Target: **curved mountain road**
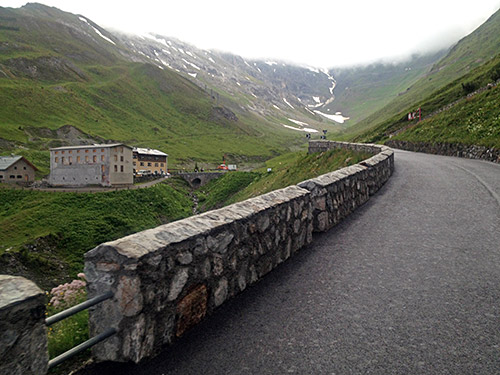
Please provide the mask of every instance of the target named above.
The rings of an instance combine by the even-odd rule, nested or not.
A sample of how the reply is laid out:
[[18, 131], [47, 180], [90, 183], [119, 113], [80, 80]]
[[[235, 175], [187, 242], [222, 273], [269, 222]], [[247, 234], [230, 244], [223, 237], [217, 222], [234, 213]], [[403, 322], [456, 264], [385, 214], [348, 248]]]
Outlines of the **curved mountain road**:
[[396, 172], [386, 185], [366, 204], [342, 223], [327, 233], [316, 235], [313, 242], [254, 286], [225, 305], [158, 357], [139, 365], [123, 364], [101, 364], [87, 370], [93, 374], [311, 374], [499, 374], [500, 367], [500, 165], [479, 161], [397, 151], [395, 157]]

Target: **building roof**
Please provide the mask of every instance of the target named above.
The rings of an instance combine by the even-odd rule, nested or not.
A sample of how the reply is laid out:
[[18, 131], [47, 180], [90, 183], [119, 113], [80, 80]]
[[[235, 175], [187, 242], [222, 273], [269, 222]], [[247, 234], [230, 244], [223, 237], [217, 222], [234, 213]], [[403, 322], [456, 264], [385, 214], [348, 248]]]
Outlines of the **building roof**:
[[137, 152], [138, 154], [147, 155], [163, 156], [167, 156], [168, 158], [168, 154], [165, 153], [158, 150], [146, 148], [140, 148], [134, 147], [133, 150], [133, 152]]
[[12, 156], [0, 156], [0, 171], [4, 171], [17, 162], [22, 159], [35, 170], [39, 170], [34, 165], [25, 158], [22, 156], [14, 155], [10, 155]]
[[130, 149], [132, 149], [132, 147], [126, 145], [121, 143], [114, 143], [112, 144], [101, 144], [83, 145], [67, 146], [55, 148], [50, 148], [51, 151], [56, 150], [70, 150], [79, 149], [98, 148], [110, 148], [120, 146], [126, 147]]

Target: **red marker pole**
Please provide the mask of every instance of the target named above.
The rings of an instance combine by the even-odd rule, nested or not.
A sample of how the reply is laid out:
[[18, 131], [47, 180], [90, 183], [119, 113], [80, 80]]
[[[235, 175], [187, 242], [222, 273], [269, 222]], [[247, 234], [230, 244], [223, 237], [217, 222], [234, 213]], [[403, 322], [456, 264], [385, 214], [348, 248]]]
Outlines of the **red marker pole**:
[[421, 120], [421, 109], [419, 106], [419, 123]]

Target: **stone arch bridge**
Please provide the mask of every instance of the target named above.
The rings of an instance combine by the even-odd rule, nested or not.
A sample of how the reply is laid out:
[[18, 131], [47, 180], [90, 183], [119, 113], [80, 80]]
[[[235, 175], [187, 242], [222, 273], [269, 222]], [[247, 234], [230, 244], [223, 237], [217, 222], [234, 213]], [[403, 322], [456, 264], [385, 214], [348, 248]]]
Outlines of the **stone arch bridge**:
[[196, 172], [180, 173], [177, 175], [181, 177], [187, 181], [192, 188], [197, 188], [204, 185], [210, 181], [220, 177], [227, 172], [223, 171], [214, 171], [212, 172]]

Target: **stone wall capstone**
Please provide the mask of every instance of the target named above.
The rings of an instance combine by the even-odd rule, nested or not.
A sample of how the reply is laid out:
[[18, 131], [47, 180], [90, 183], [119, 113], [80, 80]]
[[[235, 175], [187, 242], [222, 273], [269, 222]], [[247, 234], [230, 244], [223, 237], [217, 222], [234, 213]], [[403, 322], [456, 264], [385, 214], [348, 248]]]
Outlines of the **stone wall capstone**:
[[41, 375], [46, 373], [48, 366], [47, 333], [45, 322], [45, 300], [43, 292], [32, 282], [21, 277], [5, 275], [0, 275], [0, 374], [19, 375]]
[[96, 360], [127, 361], [137, 362], [158, 353], [164, 345], [170, 343], [230, 298], [243, 291], [312, 240], [312, 231], [324, 231], [332, 227], [365, 202], [385, 183], [392, 173], [394, 166], [394, 151], [384, 146], [325, 141], [310, 141], [309, 152], [323, 152], [333, 148], [344, 148], [376, 154], [358, 164], [311, 179], [298, 184], [219, 209], [167, 224], [103, 244], [85, 254], [85, 270], [89, 298], [111, 290], [115, 297], [90, 309], [90, 331], [91, 337], [111, 327], [117, 328], [117, 334], [92, 349]]

